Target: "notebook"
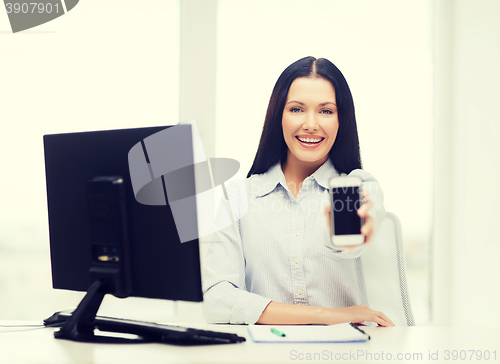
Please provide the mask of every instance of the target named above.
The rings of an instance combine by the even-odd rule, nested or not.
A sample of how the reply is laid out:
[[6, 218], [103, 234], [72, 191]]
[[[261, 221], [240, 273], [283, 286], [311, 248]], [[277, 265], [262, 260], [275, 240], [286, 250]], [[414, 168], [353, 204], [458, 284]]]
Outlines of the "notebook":
[[[349, 323], [343, 323], [335, 325], [249, 325], [247, 329], [251, 340], [257, 343], [335, 343], [358, 342], [365, 342], [371, 338], [363, 330]], [[279, 335], [284, 334], [285, 336]]]

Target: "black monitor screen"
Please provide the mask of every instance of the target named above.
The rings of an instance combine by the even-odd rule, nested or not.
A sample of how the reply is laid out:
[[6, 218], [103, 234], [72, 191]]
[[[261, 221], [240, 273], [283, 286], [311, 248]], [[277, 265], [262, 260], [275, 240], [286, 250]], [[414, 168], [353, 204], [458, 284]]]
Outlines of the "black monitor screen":
[[[114, 258], [107, 245], [113, 247], [113, 231], [108, 229], [109, 222], [105, 217], [113, 207], [113, 195], [99, 195], [89, 190], [89, 182], [117, 178], [121, 179], [123, 220], [127, 228], [122, 231], [122, 237], [128, 241], [127, 272], [123, 273], [131, 280], [126, 296], [191, 301], [202, 301], [199, 249], [198, 239], [181, 243], [165, 189], [166, 204], [158, 205], [138, 203], [134, 192], [129, 166], [129, 151], [140, 142], [144, 148], [144, 139], [169, 127], [145, 128], [47, 135], [44, 138], [50, 241], [53, 287], [59, 289], [87, 291], [93, 282], [91, 269], [99, 269], [100, 262], [104, 266]], [[191, 127], [186, 125], [187, 134], [180, 150], [174, 153], [193, 163]], [[172, 159], [172, 155], [166, 152], [165, 160]], [[166, 188], [163, 176], [159, 182]], [[197, 229], [196, 223], [191, 229]], [[107, 292], [113, 294], [124, 292]], [[89, 204], [89, 196], [93, 197]]]

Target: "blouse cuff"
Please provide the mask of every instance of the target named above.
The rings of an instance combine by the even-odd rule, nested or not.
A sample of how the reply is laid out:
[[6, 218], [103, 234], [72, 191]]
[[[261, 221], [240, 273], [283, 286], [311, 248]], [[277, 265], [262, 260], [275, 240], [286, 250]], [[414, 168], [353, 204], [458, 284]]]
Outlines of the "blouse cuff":
[[262, 313], [272, 300], [236, 287], [227, 281], [223, 281], [208, 289], [204, 294], [203, 313], [205, 318], [208, 323], [253, 324], [258, 321]]
[[249, 292], [244, 290], [238, 289], [236, 296], [235, 303], [232, 310], [231, 321], [232, 324], [255, 324], [259, 319], [263, 312], [269, 304], [271, 300], [265, 297], [255, 294]]

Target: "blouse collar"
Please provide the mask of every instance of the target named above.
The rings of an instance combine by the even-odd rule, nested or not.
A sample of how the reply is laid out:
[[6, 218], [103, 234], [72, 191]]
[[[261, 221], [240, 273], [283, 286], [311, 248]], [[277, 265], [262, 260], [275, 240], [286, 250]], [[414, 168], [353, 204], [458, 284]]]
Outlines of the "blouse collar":
[[[267, 170], [265, 173], [257, 175], [252, 180], [251, 184], [253, 192], [258, 198], [266, 195], [275, 190], [280, 185], [288, 191], [286, 180], [281, 167], [281, 163], [278, 162]], [[318, 168], [311, 176], [307, 177], [316, 182], [325, 189], [328, 189], [328, 182], [331, 177], [338, 176], [340, 175], [335, 169], [330, 159], [328, 159], [325, 163]]]

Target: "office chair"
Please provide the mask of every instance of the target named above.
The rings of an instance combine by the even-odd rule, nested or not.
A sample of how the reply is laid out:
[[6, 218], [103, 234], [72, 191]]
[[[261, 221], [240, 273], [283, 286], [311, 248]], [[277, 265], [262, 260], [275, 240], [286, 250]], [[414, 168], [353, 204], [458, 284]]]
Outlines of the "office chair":
[[374, 310], [382, 312], [393, 321], [396, 326], [415, 326], [408, 291], [406, 277], [406, 271], [402, 238], [401, 224], [397, 216], [390, 212], [386, 212], [386, 216], [377, 234], [372, 242], [365, 246], [361, 259], [364, 274], [369, 307]]

